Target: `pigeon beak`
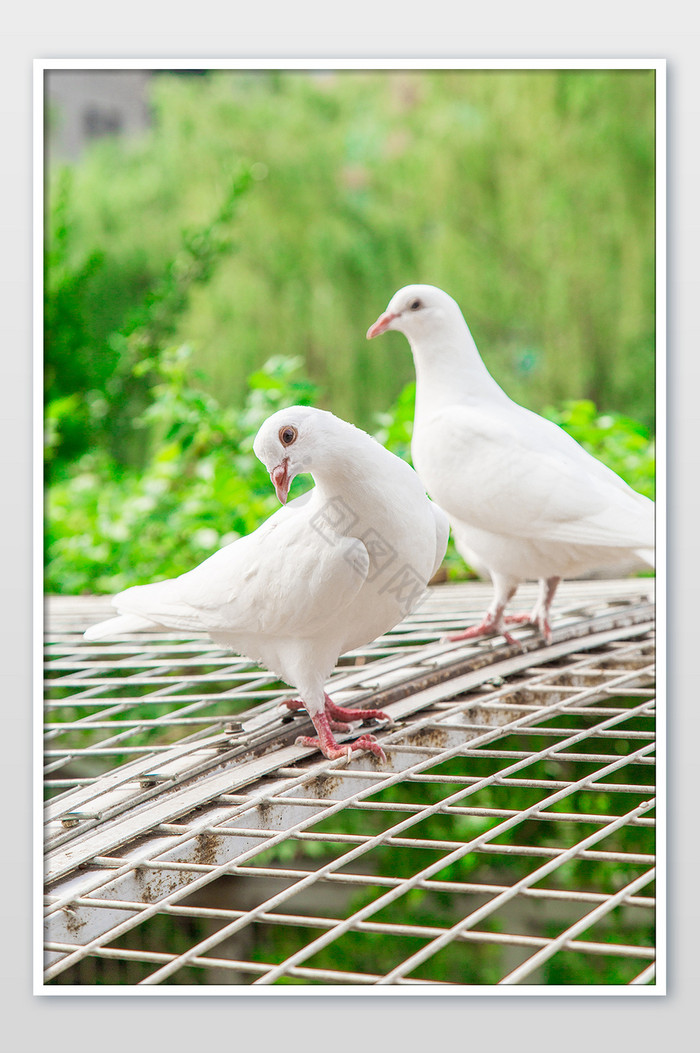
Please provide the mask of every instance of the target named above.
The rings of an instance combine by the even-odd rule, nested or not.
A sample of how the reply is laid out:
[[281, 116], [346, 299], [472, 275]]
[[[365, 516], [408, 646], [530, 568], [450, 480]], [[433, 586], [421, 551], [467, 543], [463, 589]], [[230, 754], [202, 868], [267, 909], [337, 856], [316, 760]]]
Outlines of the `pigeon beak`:
[[288, 458], [286, 458], [271, 471], [270, 476], [280, 503], [284, 505], [286, 503], [289, 489], [292, 480], [289, 474], [289, 467]]
[[376, 322], [368, 329], [366, 336], [369, 339], [381, 334], [389, 329], [394, 319], [398, 317], [398, 314], [387, 312], [378, 318]]

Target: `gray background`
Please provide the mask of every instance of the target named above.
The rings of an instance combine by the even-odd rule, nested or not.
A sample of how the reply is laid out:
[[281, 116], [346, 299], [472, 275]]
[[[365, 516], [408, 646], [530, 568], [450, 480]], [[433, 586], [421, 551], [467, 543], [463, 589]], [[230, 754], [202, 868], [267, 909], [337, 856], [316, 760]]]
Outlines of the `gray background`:
[[[357, 1], [351, 6], [269, 0], [252, 14], [207, 1], [178, 12], [171, 5], [124, 1], [116, 8], [73, 2], [52, 5], [41, 0], [6, 17], [0, 66], [3, 138], [0, 269], [2, 350], [0, 357], [0, 459], [3, 483], [0, 596], [2, 705], [2, 825], [0, 990], [3, 1042], [12, 1051], [157, 1051], [254, 1047], [259, 1051], [390, 1049], [422, 1051], [436, 1046], [503, 1051], [649, 1051], [667, 1047], [681, 1053], [696, 1047], [700, 969], [698, 787], [700, 780], [700, 680], [695, 609], [699, 584], [697, 561], [700, 392], [698, 296], [700, 71], [695, 20], [685, 2], [634, 11], [629, 5], [592, 0], [584, 10], [549, 0], [501, 3], [478, 17], [449, 0], [422, 5]], [[241, 57], [552, 58], [664, 58], [668, 60], [668, 148], [669, 638], [668, 642], [669, 904], [669, 993], [667, 997], [396, 997], [241, 997], [33, 996], [31, 968], [32, 779], [31, 768], [31, 368], [32, 62], [34, 58], [112, 58]]]

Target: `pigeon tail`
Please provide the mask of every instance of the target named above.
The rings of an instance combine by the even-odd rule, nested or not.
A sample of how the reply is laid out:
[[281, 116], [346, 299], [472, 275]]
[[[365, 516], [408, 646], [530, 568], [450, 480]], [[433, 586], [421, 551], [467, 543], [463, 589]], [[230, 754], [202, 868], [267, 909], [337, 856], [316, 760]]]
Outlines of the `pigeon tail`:
[[154, 623], [144, 618], [134, 615], [120, 615], [92, 626], [84, 632], [84, 638], [89, 641], [98, 640], [115, 636], [120, 634], [154, 628]]

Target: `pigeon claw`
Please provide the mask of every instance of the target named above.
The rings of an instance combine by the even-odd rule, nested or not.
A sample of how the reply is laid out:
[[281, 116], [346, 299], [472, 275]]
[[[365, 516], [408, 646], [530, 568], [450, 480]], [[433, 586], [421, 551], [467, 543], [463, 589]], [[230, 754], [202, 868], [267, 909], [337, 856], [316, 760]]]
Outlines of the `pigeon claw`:
[[340, 722], [329, 718], [329, 725], [333, 731], [337, 731], [342, 733], [346, 733], [351, 731], [351, 725], [347, 723]]
[[550, 625], [548, 619], [543, 615], [538, 615], [534, 612], [531, 614], [508, 615], [504, 617], [504, 622], [512, 624], [523, 624], [530, 625], [538, 629], [548, 646], [552, 641], [552, 634]]
[[503, 623], [503, 619], [499, 624], [494, 618], [487, 614], [483, 620], [479, 625], [470, 627], [458, 633], [446, 635], [445, 639], [450, 642], [455, 642], [475, 638], [482, 636], [497, 635], [501, 634], [509, 645], [517, 645], [518, 641], [508, 632]]
[[370, 719], [387, 721], [391, 723], [392, 719], [389, 715], [382, 711], [377, 709], [361, 708], [347, 708], [336, 705], [326, 693], [325, 698], [325, 712], [330, 720], [339, 720], [344, 722], [363, 721]]
[[[393, 718], [382, 710], [366, 708], [348, 708], [337, 706], [326, 693], [324, 709], [332, 729], [340, 731], [349, 731], [351, 722], [362, 721], [384, 721], [393, 725]], [[299, 699], [286, 699], [280, 702], [280, 707], [285, 707], [289, 710], [295, 712], [306, 708], [305, 703]]]
[[368, 712], [378, 712], [380, 711], [346, 710], [336, 706], [326, 694], [324, 708], [321, 712], [311, 715], [317, 736], [301, 736], [296, 739], [297, 744], [317, 748], [329, 759], [334, 760], [344, 756], [348, 761], [353, 752], [365, 750], [373, 753], [384, 764], [387, 758], [382, 748], [373, 735], [365, 733], [352, 742], [339, 744], [333, 734], [333, 730], [344, 731], [351, 730], [345, 720], [355, 719], [354, 713], [358, 712], [362, 715]]
[[364, 734], [350, 744], [353, 751], [356, 750], [366, 750], [371, 752], [383, 763], [387, 763], [387, 757], [382, 747], [373, 735], [369, 734]]
[[[317, 736], [300, 736], [295, 739], [296, 744], [319, 749], [327, 758], [334, 760], [344, 756], [349, 761], [353, 752], [364, 750], [371, 752], [383, 763], [387, 762], [386, 754], [373, 734], [364, 733], [352, 742], [340, 744], [334, 738], [333, 731], [348, 733], [351, 729], [350, 724], [355, 721], [369, 719], [385, 720], [394, 723], [389, 715], [378, 709], [348, 709], [338, 706], [325, 693], [324, 700], [324, 709], [319, 713], [310, 715], [317, 732]], [[281, 705], [292, 711], [308, 708], [301, 699], [282, 700]]]
[[303, 701], [299, 699], [284, 699], [280, 704], [280, 708], [284, 706], [288, 709], [293, 712], [298, 711], [305, 708]]
[[313, 737], [307, 736], [300, 736], [295, 739], [296, 744], [319, 749], [327, 758], [332, 760], [344, 757], [349, 760], [353, 752], [365, 750], [372, 752], [383, 764], [388, 760], [384, 751], [373, 735], [365, 734], [350, 743], [338, 744], [332, 737], [329, 743], [327, 736], [323, 736], [323, 742], [321, 735]]

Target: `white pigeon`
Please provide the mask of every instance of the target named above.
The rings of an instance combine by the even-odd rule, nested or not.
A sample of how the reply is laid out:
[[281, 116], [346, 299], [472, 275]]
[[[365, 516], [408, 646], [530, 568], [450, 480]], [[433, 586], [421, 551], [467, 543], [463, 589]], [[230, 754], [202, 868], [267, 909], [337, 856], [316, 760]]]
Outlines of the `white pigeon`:
[[[549, 615], [554, 594], [562, 577], [575, 576], [595, 568], [625, 563], [630, 567], [654, 563], [654, 504], [587, 452], [560, 427], [512, 401], [488, 373], [457, 303], [443, 291], [430, 285], [410, 285], [398, 291], [367, 334], [368, 339], [393, 329], [406, 335], [413, 354], [417, 380], [412, 455], [414, 465], [429, 494], [448, 514], [459, 553], [474, 567], [487, 570], [494, 585], [494, 600], [482, 622], [450, 638], [461, 639], [496, 633], [515, 643], [505, 624], [532, 622], [551, 643]], [[539, 596], [533, 611], [526, 615], [504, 615], [519, 583], [528, 579], [540, 580]]]
[[[112, 599], [120, 615], [88, 629], [84, 637], [93, 641], [119, 633], [158, 628], [207, 632], [214, 641], [259, 662], [298, 690], [302, 698], [284, 703], [291, 709], [306, 708], [319, 736], [297, 740], [318, 748], [330, 759], [364, 748], [387, 760], [375, 737], [368, 734], [340, 747], [331, 730], [350, 731], [349, 722], [371, 718], [390, 719], [377, 709], [347, 709], [334, 705], [323, 687], [340, 654], [368, 643], [392, 628], [417, 605], [444, 555], [450, 528], [446, 516], [426, 495], [424, 487], [413, 469], [364, 432], [328, 412], [308, 407], [296, 406], [275, 412], [261, 427], [254, 441], [255, 453], [269, 471], [279, 500], [284, 505], [251, 534], [225, 546], [192, 570], [176, 578], [126, 589]], [[296, 474], [309, 472], [317, 483], [312, 490], [286, 505], [289, 487]]]

